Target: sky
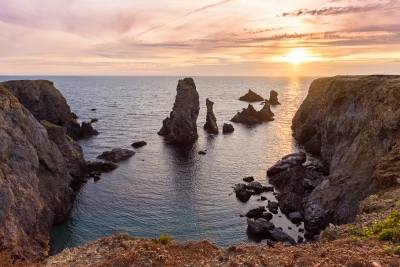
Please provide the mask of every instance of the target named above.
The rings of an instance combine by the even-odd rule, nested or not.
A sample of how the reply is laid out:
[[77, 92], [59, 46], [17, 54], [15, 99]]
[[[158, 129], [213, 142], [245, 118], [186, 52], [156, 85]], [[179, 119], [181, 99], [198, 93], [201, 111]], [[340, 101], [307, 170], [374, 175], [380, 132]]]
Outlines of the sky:
[[201, 0], [195, 1], [177, 0], [0, 0], [0, 75], [163, 75], [186, 76], [320, 76], [374, 74], [400, 74], [400, 0]]

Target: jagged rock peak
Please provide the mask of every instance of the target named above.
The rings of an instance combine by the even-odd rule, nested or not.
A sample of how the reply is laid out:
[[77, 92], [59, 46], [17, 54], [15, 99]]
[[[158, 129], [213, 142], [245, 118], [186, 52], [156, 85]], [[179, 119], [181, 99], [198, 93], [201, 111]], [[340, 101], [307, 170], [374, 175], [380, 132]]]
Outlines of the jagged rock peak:
[[265, 100], [265, 103], [263, 107], [260, 111], [256, 111], [253, 106], [249, 104], [247, 109], [243, 108], [242, 112], [238, 112], [231, 120], [233, 122], [242, 123], [248, 125], [254, 125], [264, 123], [262, 122], [272, 121], [274, 120], [273, 115], [274, 117], [274, 113], [270, 110], [270, 105], [268, 100]]
[[282, 104], [278, 101], [278, 93], [276, 91], [272, 90], [270, 92], [270, 96], [269, 101], [271, 105], [278, 105]]
[[196, 86], [192, 78], [186, 78], [179, 81], [177, 87], [177, 93], [172, 111], [169, 117], [163, 120], [163, 125], [161, 129], [158, 133], [159, 135], [164, 136], [165, 140], [172, 143], [192, 143], [196, 141], [198, 137], [197, 130], [197, 118], [200, 110], [199, 95], [196, 89]]
[[213, 107], [214, 103], [207, 98], [206, 101], [207, 111], [206, 122], [204, 126], [204, 129], [208, 132], [212, 134], [218, 134], [219, 132], [216, 120], [216, 118], [213, 112]]
[[248, 93], [247, 93], [243, 96], [239, 98], [239, 100], [244, 101], [250, 102], [254, 102], [263, 101], [264, 99], [264, 98], [256, 93], [249, 89]]

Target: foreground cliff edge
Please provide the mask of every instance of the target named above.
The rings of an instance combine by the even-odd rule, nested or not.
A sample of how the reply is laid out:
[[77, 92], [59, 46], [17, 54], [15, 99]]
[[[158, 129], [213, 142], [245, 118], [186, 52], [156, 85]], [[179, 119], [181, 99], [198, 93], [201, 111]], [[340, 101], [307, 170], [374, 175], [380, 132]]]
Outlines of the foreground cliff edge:
[[[293, 119], [294, 138], [311, 154], [318, 156], [329, 166], [329, 175], [313, 190], [304, 203], [304, 214], [308, 230], [318, 232], [331, 223], [338, 224], [354, 221], [352, 225], [335, 226], [331, 224], [321, 235], [322, 240], [338, 240], [327, 243], [323, 242], [292, 247], [282, 247], [268, 248], [263, 245], [229, 246], [226, 250], [213, 245], [209, 241], [181, 244], [161, 244], [157, 241], [135, 238], [125, 234], [118, 234], [100, 239], [81, 247], [65, 250], [59, 254], [48, 258], [42, 264], [49, 266], [107, 266], [200, 266], [207, 264], [214, 266], [310, 266], [317, 264], [324, 267], [339, 264], [346, 266], [399, 266], [400, 262], [396, 254], [386, 255], [383, 247], [387, 243], [374, 239], [345, 238], [355, 233], [354, 229], [361, 231], [363, 226], [371, 226], [376, 219], [384, 219], [392, 209], [399, 209], [400, 203], [400, 144], [399, 140], [400, 118], [400, 76], [342, 76], [318, 79], [311, 84], [308, 96]], [[13, 95], [0, 85], [0, 200], [2, 204], [0, 212], [0, 251], [8, 249], [15, 259], [39, 259], [44, 257], [48, 250], [48, 236], [52, 223], [63, 220], [68, 215], [75, 194], [69, 187], [71, 177], [62, 154], [55, 144], [49, 140], [47, 132], [17, 100]], [[396, 241], [389, 246], [395, 247], [400, 245], [400, 239], [398, 235]], [[373, 194], [384, 188], [378, 195]]]

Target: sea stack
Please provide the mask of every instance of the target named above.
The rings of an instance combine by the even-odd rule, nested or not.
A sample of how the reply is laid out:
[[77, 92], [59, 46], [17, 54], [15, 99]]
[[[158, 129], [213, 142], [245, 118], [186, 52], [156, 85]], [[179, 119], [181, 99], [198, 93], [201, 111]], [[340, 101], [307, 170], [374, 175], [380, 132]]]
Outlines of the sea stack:
[[158, 133], [159, 135], [164, 136], [165, 140], [172, 143], [180, 143], [182, 144], [195, 142], [198, 138], [197, 127], [196, 123], [200, 108], [199, 99], [199, 95], [196, 89], [196, 86], [192, 78], [186, 78], [179, 81], [177, 87], [177, 93], [173, 109], [169, 117], [163, 120], [163, 125], [161, 129]]
[[206, 100], [207, 112], [206, 122], [204, 126], [204, 129], [209, 133], [214, 134], [218, 134], [219, 132], [218, 127], [216, 121], [217, 121], [215, 116], [213, 112], [213, 107], [214, 103], [207, 98]]
[[266, 98], [265, 101], [263, 108], [259, 111], [259, 116], [261, 120], [261, 121], [265, 122], [270, 121], [274, 121], [274, 114], [271, 110], [270, 107], [270, 103]]
[[271, 105], [278, 105], [282, 104], [278, 101], [278, 93], [276, 91], [272, 90], [270, 92], [270, 97], [269, 101]]
[[243, 96], [239, 98], [239, 100], [249, 102], [254, 102], [263, 101], [264, 99], [264, 98], [256, 93], [249, 89], [248, 93], [247, 93]]

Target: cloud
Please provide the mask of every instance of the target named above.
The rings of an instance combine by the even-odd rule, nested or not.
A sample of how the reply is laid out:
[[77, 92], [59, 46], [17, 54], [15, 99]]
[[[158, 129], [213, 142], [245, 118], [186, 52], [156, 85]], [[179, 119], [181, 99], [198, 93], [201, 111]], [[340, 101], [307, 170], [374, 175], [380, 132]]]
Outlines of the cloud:
[[194, 10], [182, 16], [172, 20], [166, 22], [157, 26], [155, 26], [136, 35], [137, 36], [138, 36], [142, 35], [151, 31], [162, 27], [172, 22], [176, 21], [193, 14], [196, 13], [212, 8], [219, 6], [224, 5], [233, 1], [235, 0], [225, 0], [215, 4], [211, 4]]
[[329, 15], [337, 15], [357, 13], [361, 13], [365, 12], [374, 11], [389, 10], [395, 8], [400, 8], [400, 6], [397, 0], [392, 0], [387, 3], [381, 4], [374, 4], [362, 6], [351, 6], [337, 7], [339, 6], [326, 7], [318, 9], [306, 9], [308, 8], [301, 9], [291, 12], [286, 13], [282, 13], [281, 16], [286, 17], [296, 17], [308, 15], [312, 16]]

